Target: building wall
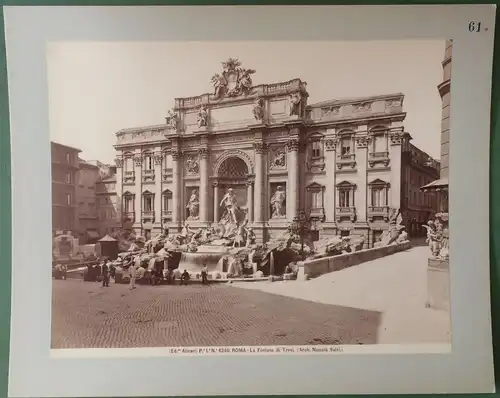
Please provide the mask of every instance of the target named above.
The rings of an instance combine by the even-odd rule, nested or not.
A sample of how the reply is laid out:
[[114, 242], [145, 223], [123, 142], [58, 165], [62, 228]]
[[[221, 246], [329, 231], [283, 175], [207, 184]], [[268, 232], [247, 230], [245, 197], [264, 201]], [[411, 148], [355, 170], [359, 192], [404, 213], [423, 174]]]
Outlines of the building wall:
[[[366, 247], [371, 247], [375, 239], [388, 225], [390, 208], [401, 208], [401, 168], [403, 144], [410, 139], [402, 124], [405, 115], [402, 111], [403, 95], [396, 94], [352, 101], [316, 104], [307, 108], [309, 123], [292, 118], [295, 124], [285, 125], [277, 117], [287, 118], [285, 105], [285, 115], [272, 115], [276, 122], [274, 128], [250, 127], [247, 119], [244, 128], [238, 128], [238, 121], [224, 122], [224, 131], [195, 135], [185, 131], [182, 141], [175, 136], [168, 138], [168, 126], [164, 125], [124, 130], [117, 134], [116, 216], [118, 220], [133, 219], [136, 233], [148, 236], [160, 232], [166, 227], [176, 230], [187, 220], [186, 206], [192, 189], [200, 190], [200, 202], [207, 204], [206, 221], [187, 221], [192, 228], [207, 225], [220, 218], [223, 210], [216, 205], [222, 198], [228, 185], [235, 189], [240, 206], [248, 211], [249, 203], [254, 230], [261, 230], [264, 241], [283, 232], [299, 210], [305, 210], [312, 218], [312, 226], [320, 235], [364, 235]], [[279, 184], [287, 191], [286, 217], [272, 220], [270, 200]], [[249, 178], [218, 176], [226, 159], [239, 159], [231, 165], [245, 168]], [[201, 176], [203, 167], [208, 167], [206, 184]], [[151, 208], [145, 208], [145, 196], [151, 197]], [[341, 197], [347, 189], [350, 195], [347, 204]], [[179, 210], [179, 220], [175, 220], [174, 208]], [[282, 110], [274, 99], [275, 109]], [[165, 199], [165, 195], [170, 193], [173, 199]], [[203, 166], [204, 155], [207, 160]]]
[[421, 191], [421, 187], [439, 178], [440, 166], [440, 162], [433, 159], [425, 152], [411, 144], [403, 150], [402, 177], [403, 190], [402, 211], [404, 222], [411, 237], [425, 236], [426, 230], [422, 225], [426, 223], [438, 210], [437, 198]]
[[81, 240], [80, 244], [84, 244], [89, 238], [94, 240], [98, 237], [95, 235], [98, 231], [98, 219], [96, 193], [96, 183], [100, 177], [99, 168], [84, 161], [80, 160], [79, 167], [80, 165], [78, 184], [76, 189], [78, 202], [78, 215]]
[[79, 228], [77, 213], [77, 194], [76, 189], [78, 177], [78, 154], [81, 150], [52, 142], [51, 143], [51, 159], [52, 181], [52, 229], [53, 233], [64, 232], [71, 231], [72, 235], [77, 235]]
[[445, 55], [442, 63], [443, 69], [443, 83], [438, 87], [440, 95], [442, 99], [442, 113], [441, 136], [441, 178], [448, 178], [449, 152], [450, 128], [450, 98], [452, 62], [452, 40], [446, 40], [445, 45]]
[[118, 203], [117, 205], [116, 179], [116, 175], [112, 175], [96, 183], [96, 197], [98, 209], [99, 225], [99, 232], [100, 236], [104, 236], [107, 234], [111, 234], [121, 226], [120, 220], [117, 213]]

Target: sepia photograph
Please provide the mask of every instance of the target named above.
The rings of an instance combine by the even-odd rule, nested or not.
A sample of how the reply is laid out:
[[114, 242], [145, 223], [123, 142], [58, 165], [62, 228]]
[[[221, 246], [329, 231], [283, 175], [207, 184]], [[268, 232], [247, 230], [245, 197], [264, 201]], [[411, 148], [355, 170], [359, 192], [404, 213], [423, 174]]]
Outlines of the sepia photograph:
[[[490, 294], [490, 158], [491, 106], [498, 107], [496, 96], [491, 97], [495, 13], [492, 5], [308, 6], [89, 6], [4, 7], [8, 103], [0, 102], [0, 120], [9, 120], [10, 147], [0, 149], [11, 188], [11, 211], [12, 241], [0, 239], [0, 245], [12, 245], [12, 267], [3, 280], [3, 313], [9, 313], [9, 397], [173, 396], [443, 394], [494, 392]], [[121, 375], [148, 375], [148, 382], [123, 382]]]
[[406, 344], [451, 346], [449, 279], [448, 175], [450, 128], [450, 92], [453, 40], [185, 42], [54, 42], [47, 44], [47, 61], [52, 183], [52, 271], [51, 349], [176, 347], [166, 353], [242, 353], [233, 347], [255, 347], [260, 352], [333, 352], [346, 345]]

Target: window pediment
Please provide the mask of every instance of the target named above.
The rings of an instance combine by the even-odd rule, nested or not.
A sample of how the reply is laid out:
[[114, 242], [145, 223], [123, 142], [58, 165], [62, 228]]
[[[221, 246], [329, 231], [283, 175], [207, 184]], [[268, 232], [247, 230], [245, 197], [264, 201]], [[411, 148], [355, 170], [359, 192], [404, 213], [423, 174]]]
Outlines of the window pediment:
[[389, 186], [389, 183], [380, 179], [377, 178], [369, 183], [368, 185], [373, 186], [385, 187]]
[[143, 192], [143, 195], [146, 196], [151, 196], [155, 194], [151, 192], [152, 191], [147, 190]]
[[136, 195], [128, 191], [127, 191], [125, 192], [124, 192], [123, 196], [132, 197], [130, 196], [134, 196]]
[[169, 189], [165, 189], [162, 193], [164, 195], [172, 195], [172, 193]]
[[344, 180], [336, 185], [337, 188], [350, 189], [354, 189], [356, 188], [356, 184], [350, 183], [352, 182], [346, 181]]
[[307, 186], [306, 189], [309, 191], [320, 191], [324, 190], [324, 186], [316, 182], [313, 182]]

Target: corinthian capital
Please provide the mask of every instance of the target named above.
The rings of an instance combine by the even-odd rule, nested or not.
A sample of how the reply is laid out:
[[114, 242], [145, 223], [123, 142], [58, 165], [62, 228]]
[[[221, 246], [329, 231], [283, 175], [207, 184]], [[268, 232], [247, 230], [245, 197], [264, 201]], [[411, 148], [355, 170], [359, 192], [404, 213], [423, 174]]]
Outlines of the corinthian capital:
[[256, 153], [261, 153], [259, 154], [265, 153], [268, 149], [268, 145], [265, 143], [254, 143], [254, 148]]
[[208, 148], [200, 148], [198, 149], [198, 153], [201, 159], [202, 158], [206, 158], [204, 159], [208, 158], [209, 152]]
[[173, 159], [173, 160], [177, 161], [181, 159], [183, 157], [183, 153], [180, 149], [176, 148], [172, 148], [171, 151], [171, 155]]
[[299, 143], [300, 142], [296, 139], [291, 139], [287, 141], [286, 146], [288, 152], [291, 152], [298, 151], [300, 146]]

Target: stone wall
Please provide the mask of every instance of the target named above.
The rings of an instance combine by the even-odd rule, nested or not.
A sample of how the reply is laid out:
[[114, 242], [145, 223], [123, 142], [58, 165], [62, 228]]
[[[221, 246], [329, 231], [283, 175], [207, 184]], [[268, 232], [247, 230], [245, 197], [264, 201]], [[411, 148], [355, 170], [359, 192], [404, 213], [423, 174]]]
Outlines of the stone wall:
[[327, 273], [337, 271], [360, 264], [364, 262], [387, 256], [399, 252], [410, 249], [411, 247], [411, 242], [404, 242], [406, 243], [397, 244], [376, 248], [361, 250], [353, 253], [349, 253], [328, 257], [300, 262], [299, 267], [297, 280], [305, 280], [308, 278], [316, 277]]

